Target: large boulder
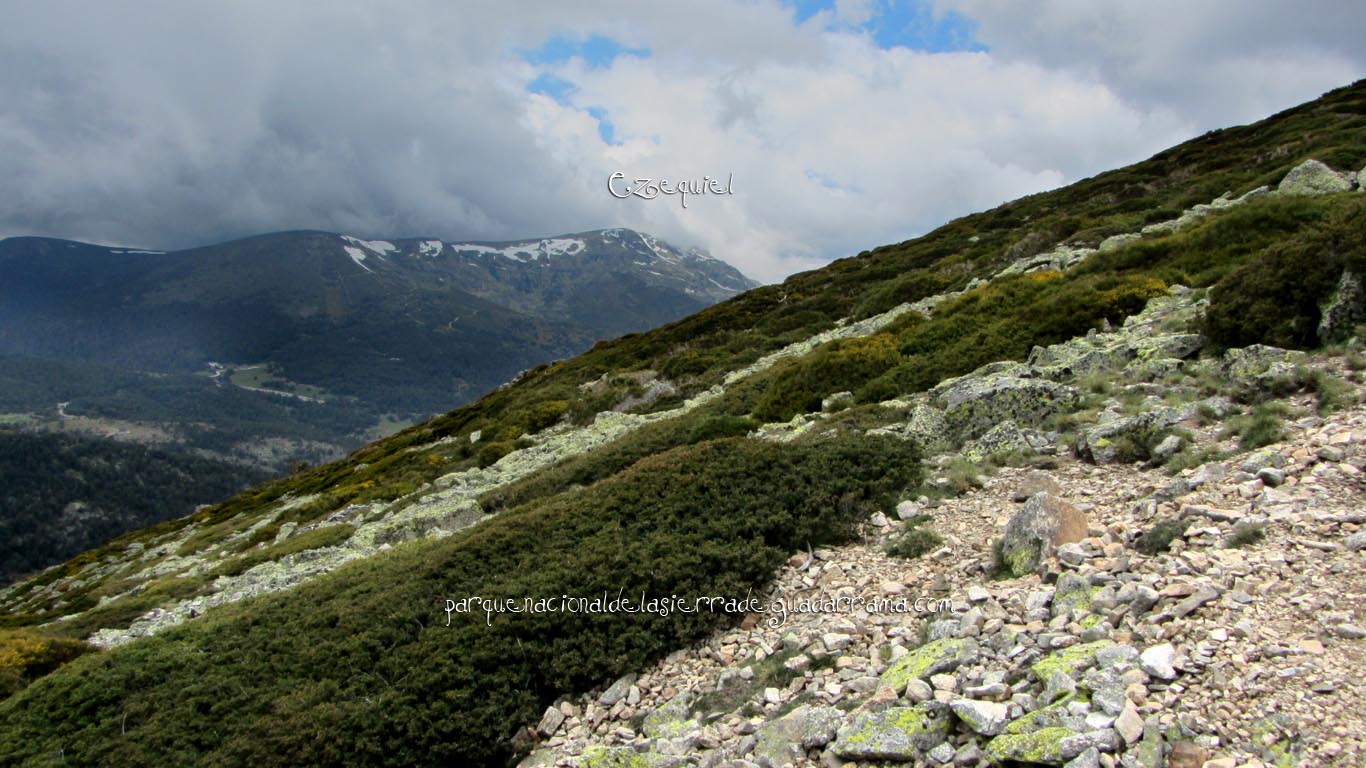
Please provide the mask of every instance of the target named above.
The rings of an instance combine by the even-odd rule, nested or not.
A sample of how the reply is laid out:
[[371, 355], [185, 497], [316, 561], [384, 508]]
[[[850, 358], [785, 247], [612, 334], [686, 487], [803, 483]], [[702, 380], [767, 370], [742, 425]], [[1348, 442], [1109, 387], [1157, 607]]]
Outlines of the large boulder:
[[1310, 159], [1290, 171], [1282, 180], [1277, 188], [1278, 193], [1292, 195], [1313, 195], [1351, 191], [1351, 185], [1345, 176], [1337, 172], [1318, 160]]
[[1366, 321], [1366, 292], [1359, 277], [1349, 270], [1344, 270], [1335, 291], [1321, 308], [1321, 319], [1317, 329], [1317, 335], [1320, 342], [1326, 344], [1345, 340], [1351, 336], [1356, 326]]
[[1079, 400], [1079, 394], [1074, 388], [1050, 381], [1019, 377], [1028, 367], [1017, 363], [989, 365], [970, 374], [943, 382], [931, 390], [931, 398], [942, 408], [947, 429], [960, 439], [977, 438], [1004, 421], [1013, 421], [1020, 425], [1038, 425], [1051, 415], [1069, 408]]
[[863, 711], [856, 714], [839, 732], [833, 748], [836, 755], [846, 760], [877, 760], [905, 762], [924, 758], [925, 754], [947, 740], [952, 720], [948, 706], [938, 702], [927, 702], [910, 707], [891, 707], [878, 711]]
[[833, 707], [801, 705], [786, 715], [762, 726], [756, 735], [757, 739], [753, 752], [753, 759], [762, 766], [778, 767], [791, 764], [799, 759], [805, 758], [807, 750], [826, 746], [835, 736], [844, 718], [844, 712]]
[[1180, 422], [1182, 417], [1181, 412], [1168, 406], [1159, 406], [1136, 416], [1115, 418], [1083, 431], [1078, 440], [1078, 453], [1084, 458], [1098, 464], [1121, 462], [1147, 457], [1153, 438], [1164, 430]]
[[894, 662], [882, 675], [880, 681], [881, 685], [901, 693], [912, 680], [926, 680], [933, 675], [951, 671], [962, 665], [975, 662], [978, 657], [979, 647], [973, 639], [942, 638], [925, 644]]
[[1042, 493], [1030, 497], [1008, 522], [1001, 544], [1001, 557], [1013, 575], [1020, 576], [1037, 571], [1058, 545], [1080, 541], [1087, 536], [1087, 521], [1084, 513], [1069, 503], [1052, 494]]
[[1274, 385], [1278, 379], [1293, 377], [1296, 366], [1303, 364], [1307, 358], [1303, 352], [1287, 350], [1267, 345], [1255, 344], [1247, 347], [1230, 349], [1226, 351], [1221, 362], [1222, 371], [1237, 391], [1248, 393], [1264, 390]]
[[1025, 453], [1051, 453], [1056, 445], [1057, 435], [1038, 431], [1021, 429], [1016, 422], [1007, 419], [989, 430], [979, 438], [965, 444], [961, 452], [964, 458], [974, 462], [981, 462], [994, 454], [1016, 452]]

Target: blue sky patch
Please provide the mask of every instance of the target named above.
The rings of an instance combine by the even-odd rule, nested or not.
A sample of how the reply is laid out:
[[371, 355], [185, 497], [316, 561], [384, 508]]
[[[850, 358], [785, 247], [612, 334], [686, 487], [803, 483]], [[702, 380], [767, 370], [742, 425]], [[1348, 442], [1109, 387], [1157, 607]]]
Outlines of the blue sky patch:
[[[983, 52], [989, 49], [975, 39], [977, 24], [970, 18], [955, 11], [936, 14], [931, 0], [874, 0], [871, 20], [852, 28], [868, 33], [881, 49], [900, 47], [934, 53], [962, 51]], [[834, 10], [835, 0], [786, 0], [786, 4], [792, 9], [797, 23], [803, 23], [821, 11]], [[851, 29], [846, 25], [832, 25], [832, 29]]]
[[649, 48], [630, 48], [611, 38], [600, 35], [593, 35], [583, 39], [575, 39], [563, 36], [552, 37], [535, 50], [521, 52], [523, 59], [536, 66], [552, 66], [562, 64], [576, 57], [581, 58], [589, 68], [602, 68], [610, 65], [615, 58], [621, 55], [628, 55], [643, 58], [647, 58], [653, 54]]
[[563, 106], [569, 106], [572, 94], [577, 91], [577, 87], [571, 82], [549, 73], [542, 73], [526, 85], [527, 92], [542, 94], [550, 97]]
[[613, 145], [619, 145], [622, 143], [616, 139], [615, 132], [615, 125], [610, 119], [606, 110], [600, 107], [588, 107], [586, 111], [598, 122], [598, 130], [600, 137], [606, 144]]

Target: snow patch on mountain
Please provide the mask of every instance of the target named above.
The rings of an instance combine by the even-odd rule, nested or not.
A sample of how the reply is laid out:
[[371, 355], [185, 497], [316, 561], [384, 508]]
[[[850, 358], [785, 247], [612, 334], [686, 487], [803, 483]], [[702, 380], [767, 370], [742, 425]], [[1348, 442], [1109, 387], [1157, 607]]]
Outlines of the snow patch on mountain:
[[431, 257], [439, 256], [444, 248], [444, 244], [438, 240], [429, 240], [419, 243], [418, 250], [420, 255]]
[[501, 248], [471, 243], [459, 243], [450, 245], [456, 252], [470, 252], [500, 256], [521, 262], [535, 261], [559, 256], [579, 254], [588, 247], [583, 240], [576, 238], [548, 238], [544, 240], [514, 243]]
[[397, 247], [391, 242], [380, 240], [365, 240], [348, 235], [341, 235], [342, 239], [354, 245], [359, 246], [380, 256], [397, 251]]
[[369, 267], [364, 264], [367, 255], [362, 249], [350, 246], [343, 246], [344, 250], [357, 265], [369, 272], [374, 272]]

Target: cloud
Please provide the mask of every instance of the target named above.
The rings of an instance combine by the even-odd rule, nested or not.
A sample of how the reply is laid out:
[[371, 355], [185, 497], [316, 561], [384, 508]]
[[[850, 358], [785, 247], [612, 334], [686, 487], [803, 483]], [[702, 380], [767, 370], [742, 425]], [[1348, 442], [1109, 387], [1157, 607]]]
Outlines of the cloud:
[[[754, 277], [773, 280], [873, 246], [914, 236], [950, 218], [1132, 161], [1212, 127], [1258, 117], [1349, 81], [1362, 70], [1362, 54], [1349, 44], [1362, 12], [1345, 5], [1308, 14], [1293, 4], [1129, 5], [1051, 0], [1035, 12], [980, 0], [811, 2], [716, 0], [643, 6], [630, 0], [607, 0], [585, 9], [547, 0], [519, 3], [410, 1], [393, 7], [344, 2], [322, 6], [245, 1], [210, 5], [165, 2], [26, 4], [9, 11], [0, 38], [0, 235], [39, 234], [155, 248], [184, 247], [277, 229], [318, 228], [378, 237], [515, 238], [622, 225], [708, 248]], [[618, 200], [607, 193], [607, 178], [617, 170], [633, 177], [732, 177], [735, 194], [690, 199]]]
[[1142, 109], [1164, 108], [1181, 115], [1201, 130], [1258, 119], [1361, 77], [1366, 69], [1366, 49], [1361, 44], [1361, 30], [1366, 27], [1366, 7], [1358, 3], [1300, 3], [1265, 0], [1208, 0], [1198, 3], [1165, 0], [1137, 4], [1115, 0], [1047, 0], [1025, 4], [996, 0], [939, 0], [937, 5], [975, 20], [974, 34], [1000, 59], [1029, 61], [1105, 84], [1123, 99]]

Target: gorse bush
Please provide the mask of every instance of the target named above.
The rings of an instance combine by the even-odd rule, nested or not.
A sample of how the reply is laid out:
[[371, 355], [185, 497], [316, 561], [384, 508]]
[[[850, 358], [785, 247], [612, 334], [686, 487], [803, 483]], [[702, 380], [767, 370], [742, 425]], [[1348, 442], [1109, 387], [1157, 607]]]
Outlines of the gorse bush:
[[860, 401], [884, 400], [902, 394], [924, 391], [946, 378], [965, 374], [984, 364], [1002, 359], [1023, 359], [1035, 345], [1055, 344], [1083, 333], [1104, 319], [1114, 322], [1139, 311], [1149, 299], [1166, 293], [1165, 285], [1153, 277], [1138, 275], [1127, 276], [1099, 275], [1065, 279], [1059, 272], [1040, 272], [996, 280], [936, 309], [933, 322], [911, 318], [893, 327], [903, 362], [855, 390]]
[[35, 762], [55, 753], [81, 765], [505, 765], [514, 752], [509, 739], [519, 724], [532, 723], [559, 696], [595, 688], [693, 641], [732, 617], [719, 613], [504, 613], [487, 623], [484, 614], [455, 614], [447, 627], [443, 601], [472, 595], [493, 598], [617, 595], [743, 598], [763, 585], [793, 551], [844, 540], [870, 512], [918, 481], [919, 458], [911, 443], [862, 436], [811, 445], [781, 446], [750, 439], [717, 440], [663, 452], [584, 491], [528, 504], [445, 540], [401, 546], [389, 554], [353, 564], [286, 593], [226, 606], [192, 623], [71, 664], [0, 703], [0, 764]]
[[689, 432], [687, 443], [691, 444], [730, 437], [744, 436], [759, 426], [753, 419], [722, 414], [706, 418]]
[[47, 674], [70, 661], [95, 649], [86, 643], [68, 638], [54, 637], [28, 630], [0, 631], [0, 697], [6, 697], [18, 691], [32, 680]]
[[820, 410], [823, 398], [834, 392], [850, 389], [880, 375], [900, 362], [901, 356], [896, 347], [895, 340], [889, 333], [834, 342], [793, 363], [775, 368], [768, 376], [770, 384], [754, 408], [754, 417], [766, 422], [787, 421], [797, 414]]
[[1317, 347], [1321, 308], [1334, 290], [1344, 270], [1349, 269], [1358, 275], [1366, 273], [1366, 202], [1354, 195], [1334, 204], [1318, 203], [1319, 209], [1328, 208], [1330, 213], [1295, 237], [1274, 242], [1211, 288], [1206, 324], [1208, 333], [1215, 342], [1234, 348], [1259, 343], [1290, 348]]
[[902, 532], [887, 545], [886, 553], [890, 556], [906, 559], [915, 559], [936, 549], [943, 544], [943, 538], [935, 531], [924, 525], [934, 519], [928, 515], [920, 515], [904, 521]]

